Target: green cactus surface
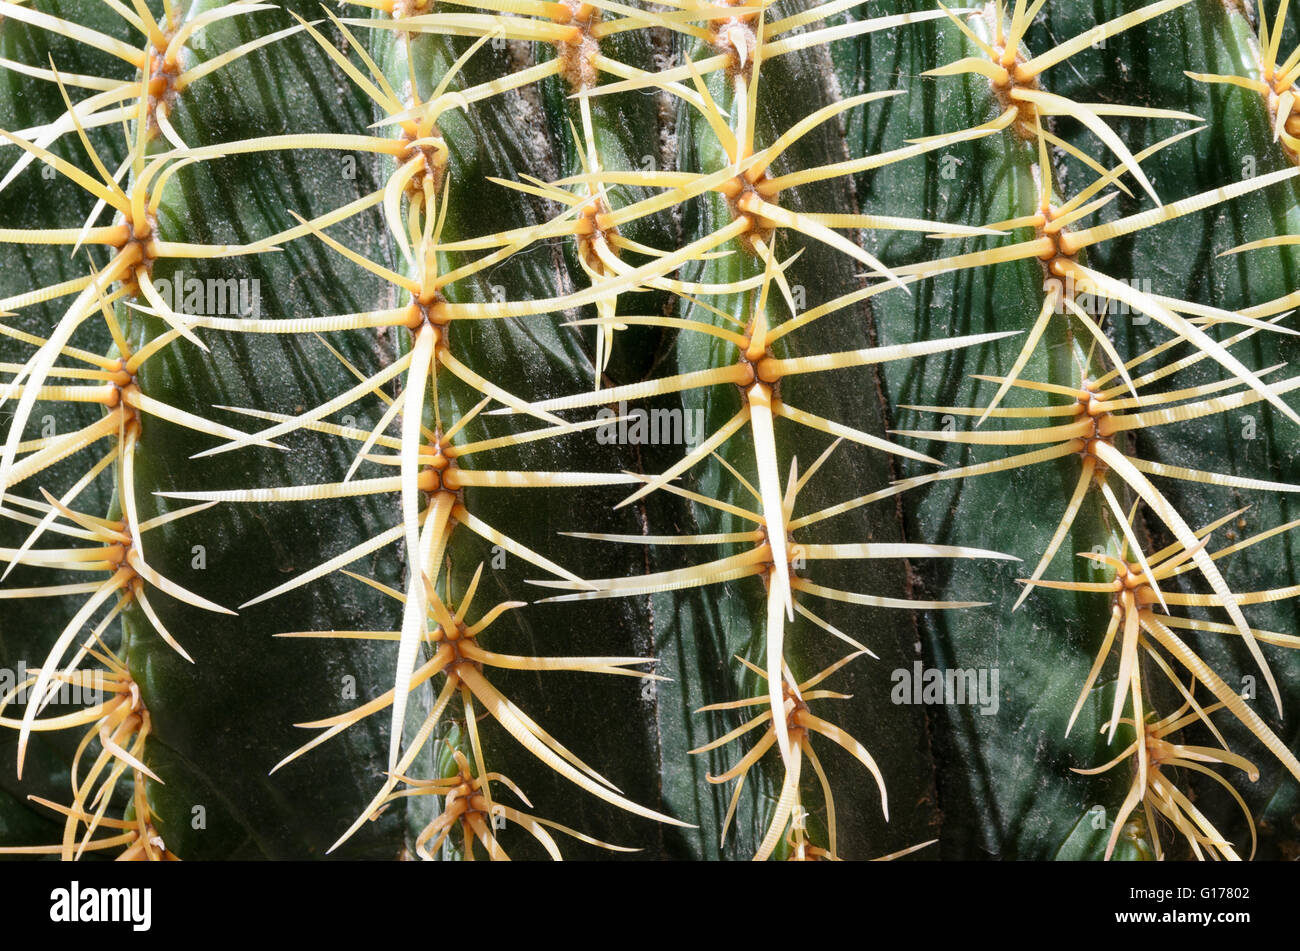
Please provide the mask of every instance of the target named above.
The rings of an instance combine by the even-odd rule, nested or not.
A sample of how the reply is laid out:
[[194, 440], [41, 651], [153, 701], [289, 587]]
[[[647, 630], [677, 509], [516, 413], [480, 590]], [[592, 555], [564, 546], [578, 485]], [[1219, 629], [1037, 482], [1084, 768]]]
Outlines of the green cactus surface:
[[1300, 375], [1300, 7], [1285, 0], [1006, 0], [959, 7], [918, 0], [0, 0], [0, 857], [15, 859], [1293, 859], [1300, 855], [1300, 512]]

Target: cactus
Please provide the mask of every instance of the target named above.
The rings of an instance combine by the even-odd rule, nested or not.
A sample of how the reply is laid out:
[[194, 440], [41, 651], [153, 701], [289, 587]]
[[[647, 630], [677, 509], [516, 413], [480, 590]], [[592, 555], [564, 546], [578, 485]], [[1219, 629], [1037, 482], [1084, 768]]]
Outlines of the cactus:
[[1279, 858], [1297, 853], [1296, 573], [1290, 562], [1293, 402], [1300, 145], [1300, 12], [1281, 2], [1010, 0], [957, 9], [927, 0], [629, 3], [606, 0], [363, 0], [324, 7], [306, 0], [0, 0], [0, 527], [0, 855], [73, 859], [408, 858]]

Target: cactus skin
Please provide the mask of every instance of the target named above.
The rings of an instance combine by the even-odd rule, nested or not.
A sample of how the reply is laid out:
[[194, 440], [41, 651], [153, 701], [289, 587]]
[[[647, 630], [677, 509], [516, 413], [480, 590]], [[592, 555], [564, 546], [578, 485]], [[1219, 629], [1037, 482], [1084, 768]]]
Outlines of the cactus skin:
[[[848, 559], [790, 569], [824, 587], [899, 601], [978, 604], [958, 609], [904, 610], [799, 596], [796, 600], [879, 656], [854, 658], [817, 688], [852, 695], [809, 700], [809, 710], [857, 739], [884, 776], [889, 815], [861, 757], [811, 730], [793, 809], [790, 765], [775, 748], [751, 765], [724, 840], [732, 783], [717, 782], [765, 732], [713, 745], [769, 706], [761, 671], [782, 659], [801, 684], [849, 650], [804, 615], [781, 624], [782, 651], [771, 654], [773, 569], [718, 583], [699, 567], [755, 548], [752, 543], [635, 544], [626, 537], [734, 533], [754, 526], [716, 504], [761, 511], [767, 458], [761, 425], [751, 421], [674, 483], [696, 499], [662, 489], [615, 508], [637, 485], [594, 483], [668, 472], [691, 447], [604, 444], [588, 428], [464, 457], [463, 469], [572, 475], [574, 487], [465, 487], [464, 508], [514, 541], [508, 553], [465, 522], [450, 529], [430, 586], [454, 611], [483, 563], [468, 622], [499, 602], [559, 598], [505, 612], [483, 631], [482, 649], [524, 658], [615, 658], [629, 671], [482, 669], [491, 685], [619, 789], [621, 804], [580, 790], [465, 687], [427, 736], [418, 729], [450, 677], [444, 672], [411, 691], [401, 737], [404, 785], [447, 795], [395, 798], [369, 823], [394, 762], [387, 706], [272, 771], [314, 734], [293, 725], [344, 714], [393, 687], [399, 652], [392, 640], [275, 637], [288, 633], [416, 631], [421, 665], [439, 648], [436, 627], [357, 575], [413, 598], [411, 553], [402, 539], [282, 596], [241, 606], [395, 525], [414, 531], [399, 490], [290, 502], [223, 501], [148, 532], [143, 553], [161, 575], [238, 615], [218, 614], [148, 590], [162, 624], [194, 658], [183, 660], [137, 603], [104, 636], [138, 688], [149, 726], [142, 765], [123, 769], [107, 816], [131, 825], [141, 809], [169, 854], [183, 859], [416, 857], [433, 841], [436, 854], [545, 858], [552, 850], [528, 817], [562, 823], [581, 837], [554, 836], [565, 858], [886, 857], [1080, 859], [1200, 856], [1206, 842], [1125, 799], [1138, 775], [1132, 758], [1092, 775], [1135, 739], [1130, 722], [1108, 743], [1117, 665], [1112, 657], [1065, 733], [1112, 613], [1108, 596], [1076, 587], [1115, 578], [1074, 553], [1125, 551], [1125, 532], [1099, 491], [1089, 491], [1043, 580], [1012, 610], [1075, 488], [1080, 456], [960, 479], [933, 478], [919, 451], [953, 468], [1016, 451], [952, 445], [924, 407], [984, 408], [1011, 369], [1043, 304], [1045, 267], [1036, 256], [925, 273], [939, 259], [1036, 239], [1032, 224], [1003, 236], [934, 238], [892, 225], [836, 229], [858, 249], [856, 260], [804, 218], [762, 231], [804, 311], [907, 274], [909, 290], [879, 288], [772, 345], [773, 360], [938, 342], [929, 352], [782, 378], [778, 399], [911, 452], [910, 456], [845, 439], [798, 492], [794, 518], [876, 492], [881, 499], [790, 532], [795, 545], [962, 545], [966, 556]], [[744, 132], [744, 68], [579, 99], [571, 75], [553, 75], [440, 112], [435, 132], [448, 157], [423, 199], [445, 214], [436, 258], [407, 260], [383, 201], [254, 255], [157, 259], [152, 277], [258, 281], [262, 319], [313, 318], [406, 308], [405, 280], [465, 267], [470, 273], [440, 289], [448, 313], [470, 315], [477, 304], [521, 311], [510, 319], [450, 319], [443, 339], [461, 364], [534, 410], [472, 417], [456, 442], [539, 430], [546, 401], [570, 398], [562, 418], [583, 424], [601, 404], [591, 385], [659, 387], [644, 407], [696, 414], [712, 434], [746, 404], [741, 386], [670, 389], [654, 380], [735, 365], [735, 345], [652, 317], [751, 333], [758, 310], [776, 328], [791, 314], [750, 232], [601, 298], [582, 233], [564, 225], [476, 272], [472, 263], [500, 245], [454, 246], [485, 235], [542, 228], [598, 190], [613, 213], [733, 163], [724, 127]], [[156, 235], [176, 243], [249, 245], [382, 190], [398, 168], [381, 100], [390, 87], [403, 109], [423, 100], [494, 23], [511, 42], [485, 42], [458, 66], [450, 90], [471, 91], [556, 56], [551, 40], [591, 10], [542, 4], [530, 15], [404, 3], [392, 11], [350, 6], [333, 21], [305, 0], [216, 21], [181, 56], [187, 67], [281, 30], [289, 32], [182, 89], [168, 111], [176, 136], [205, 155], [170, 178], [160, 198]], [[965, 136], [1004, 108], [984, 74], [921, 75], [982, 51], [928, 0], [878, 0], [807, 24], [847, 26], [833, 41], [759, 55], [753, 150], [760, 151], [813, 111], [872, 93], [905, 92], [831, 113], [772, 163], [774, 177], [907, 148], [921, 136], [949, 136], [881, 167], [792, 184], [766, 199], [787, 215], [870, 214], [978, 229], [1034, 213], [1044, 183], [1039, 146], [1008, 127]], [[1237, 4], [1192, 0], [1083, 46], [1038, 81], [1067, 100], [1176, 110], [1205, 118], [1207, 127], [1141, 160], [1162, 203], [1242, 182], [1239, 196], [1081, 250], [1079, 264], [1200, 306], [1240, 312], [1295, 292], [1294, 245], [1220, 254], [1248, 242], [1299, 233], [1294, 180], [1255, 190], [1249, 180], [1295, 167], [1262, 96], [1197, 75], [1254, 75], [1263, 30]], [[140, 392], [193, 416], [249, 433], [325, 402], [412, 352], [421, 329], [394, 321], [324, 333], [196, 330], [209, 351], [176, 339], [141, 368]], [[1249, 820], [1217, 779], [1188, 768], [1162, 770], [1242, 857], [1294, 857], [1297, 778], [1260, 740], [1267, 729], [1294, 758], [1297, 658], [1286, 636], [1260, 640], [1284, 702], [1282, 718], [1242, 637], [1179, 630], [1207, 667], [1236, 691], [1252, 676], [1254, 725], [1225, 710], [1209, 721], [1256, 772], [1218, 768], [1253, 816]], [[341, 483], [359, 442], [306, 426], [278, 439], [290, 452], [253, 446], [193, 459], [227, 439], [146, 415], [132, 461], [140, 522], [220, 492]], [[1245, 478], [1294, 483], [1293, 422], [1260, 400], [1115, 440], [1125, 456]], [[0, 729], [0, 852], [65, 842], [71, 766], [84, 728], [34, 734], [16, 779], [18, 729]], [[100, 0], [28, 0], [0, 11], [0, 55], [69, 76], [132, 77], [132, 66], [32, 22], [31, 8], [139, 45], [139, 33]], [[717, 190], [620, 223], [612, 252], [625, 268], [653, 271], [652, 255], [698, 244], [737, 218]], [[650, 14], [623, 32], [580, 30], [612, 67], [600, 84], [711, 61], [721, 48]], [[1291, 523], [1288, 492], [1152, 479], [1192, 529], [1250, 505], [1207, 549]], [[79, 227], [94, 199], [37, 160], [0, 194], [0, 229]], [[83, 598], [0, 598], [0, 667], [39, 665]], [[894, 703], [892, 672], [928, 667], [998, 670], [999, 710]], [[8, 239], [0, 293], [8, 298], [85, 274], [85, 252]], [[1054, 316], [1018, 377], [1075, 388], [1090, 339], [1072, 319]], [[1233, 591], [1283, 590], [1296, 582], [1287, 531], [1217, 562]], [[1146, 6], [1110, 0], [1087, 6], [1048, 2], [1023, 38], [1034, 54]], [[55, 83], [6, 69], [0, 82], [0, 128], [17, 131], [52, 121], [67, 109]], [[445, 429], [485, 395], [443, 363], [416, 422]], [[805, 473], [833, 437], [778, 417], [773, 471]], [[1260, 331], [1231, 352], [1271, 384], [1289, 377], [1293, 337]], [[67, 491], [108, 442], [5, 489], [32, 501]], [[1193, 125], [1166, 117], [1105, 117], [1132, 154]], [[1119, 316], [1104, 327], [1126, 360], [1172, 338], [1166, 325]], [[1097, 175], [1056, 140], [1045, 148], [1058, 207]], [[98, 406], [42, 401], [21, 438], [93, 424]], [[1045, 129], [1108, 170], [1124, 157], [1078, 122], [1056, 118]], [[75, 499], [78, 513], [122, 518], [121, 467], [113, 467]], [[68, 304], [15, 302], [6, 325], [47, 338]], [[1072, 231], [1158, 207], [1130, 173], [1123, 193]], [[1145, 654], [1139, 695], [1162, 718], [1184, 699]], [[135, 349], [167, 333], [168, 323], [119, 300], [111, 305]], [[1260, 631], [1296, 631], [1295, 601], [1279, 596], [1245, 612]], [[1132, 532], [1148, 554], [1177, 540], [1147, 499]], [[325, 418], [368, 431], [386, 409], [377, 392]], [[617, 597], [619, 583], [668, 571], [703, 583]], [[1232, 376], [1211, 357], [1166, 387], [1210, 387]], [[88, 131], [110, 171], [128, 156], [115, 125]], [[114, 346], [102, 322], [85, 321], [72, 344], [96, 354]], [[29, 557], [0, 588], [58, 584]], [[229, 144], [307, 133], [354, 137], [240, 150]], [[519, 554], [519, 545], [597, 586], [593, 596]], [[394, 414], [382, 452], [410, 450], [405, 414]], [[0, 545], [17, 548], [32, 528], [4, 512]], [[1216, 746], [1206, 722], [1191, 722], [1170, 742]], [[1194, 570], [1161, 585], [1166, 594], [1208, 591]], [[71, 129], [53, 151], [94, 172]], [[23, 365], [34, 348], [0, 337], [0, 360]], [[502, 829], [474, 826], [497, 800], [513, 808]], [[397, 203], [398, 227], [428, 217], [408, 196]], [[1295, 46], [1295, 11], [1285, 6], [1280, 60]], [[1138, 498], [1133, 481], [1110, 477], [1125, 513]], [[1002, 407], [1044, 406], [1042, 394], [1014, 391]], [[681, 293], [665, 279], [745, 288]], [[413, 374], [403, 373], [381, 388], [401, 404]], [[764, 28], [815, 4], [773, 5]], [[753, 23], [740, 17], [721, 29], [740, 43]], [[224, 5], [203, 0], [179, 12], [192, 20]], [[324, 235], [387, 270], [347, 260]], [[567, 323], [625, 317], [626, 330]], [[1231, 623], [1221, 607], [1178, 613]], [[988, 37], [993, 4], [968, 28]], [[400, 471], [368, 461], [358, 479]], [[1035, 424], [988, 420], [980, 431]], [[24, 153], [5, 145], [4, 171]], [[1196, 351], [1184, 341], [1161, 361]]]

